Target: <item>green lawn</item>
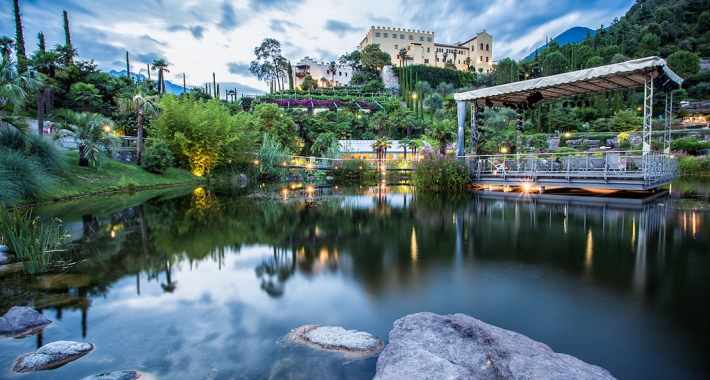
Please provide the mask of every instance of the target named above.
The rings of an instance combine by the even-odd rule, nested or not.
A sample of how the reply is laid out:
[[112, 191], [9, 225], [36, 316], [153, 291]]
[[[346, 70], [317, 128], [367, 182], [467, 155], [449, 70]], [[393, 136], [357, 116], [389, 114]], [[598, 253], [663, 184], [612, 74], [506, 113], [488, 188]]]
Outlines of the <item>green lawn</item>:
[[105, 158], [102, 161], [102, 171], [92, 167], [78, 167], [78, 153], [75, 149], [61, 153], [68, 165], [66, 170], [57, 176], [54, 184], [47, 193], [47, 201], [63, 199], [85, 195], [109, 192], [180, 184], [195, 183], [205, 181], [204, 179], [184, 170], [172, 168], [161, 174], [156, 174], [148, 172], [136, 165], [123, 163]]

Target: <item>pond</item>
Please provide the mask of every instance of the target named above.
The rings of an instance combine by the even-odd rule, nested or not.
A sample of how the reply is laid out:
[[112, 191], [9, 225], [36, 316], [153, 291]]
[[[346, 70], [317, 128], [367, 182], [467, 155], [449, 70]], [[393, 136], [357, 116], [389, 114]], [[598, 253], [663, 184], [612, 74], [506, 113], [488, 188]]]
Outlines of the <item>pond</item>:
[[[279, 339], [296, 327], [309, 324], [335, 325], [372, 333], [386, 340], [394, 320], [423, 310], [441, 314], [463, 313], [542, 342], [554, 349], [607, 369], [619, 379], [702, 379], [710, 372], [710, 210], [710, 180], [674, 181], [670, 195], [645, 205], [636, 202], [560, 201], [552, 196], [530, 196], [485, 192], [454, 196], [420, 193], [407, 186], [361, 186], [324, 189], [315, 193], [256, 191], [234, 188], [179, 188], [81, 200], [45, 206], [36, 210], [40, 215], [61, 217], [73, 237], [73, 264], [61, 275], [32, 278], [0, 273], [0, 313], [15, 305], [32, 305], [53, 322], [43, 332], [21, 339], [0, 339], [0, 379], [75, 379], [104, 372], [135, 369], [164, 379], [302, 379], [323, 378], [368, 379], [374, 377], [376, 356], [357, 360], [285, 344]], [[20, 356], [57, 339], [95, 343], [96, 349], [85, 357], [54, 370], [22, 375], [12, 374], [13, 362]]]

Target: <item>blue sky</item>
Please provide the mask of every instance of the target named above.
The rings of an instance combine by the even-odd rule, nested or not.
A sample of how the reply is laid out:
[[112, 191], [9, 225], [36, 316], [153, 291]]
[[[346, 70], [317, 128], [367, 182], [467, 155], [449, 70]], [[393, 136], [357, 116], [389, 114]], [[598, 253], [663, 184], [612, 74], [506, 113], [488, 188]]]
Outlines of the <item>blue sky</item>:
[[[553, 37], [573, 26], [597, 27], [610, 24], [614, 18], [622, 16], [635, 1], [567, 0], [507, 0], [491, 2], [455, 0], [207, 0], [20, 0], [27, 51], [36, 49], [37, 33], [43, 30], [48, 45], [63, 44], [62, 9], [68, 10], [74, 46], [78, 49], [81, 59], [94, 59], [104, 71], [125, 69], [125, 52], [130, 51], [133, 71], [145, 70], [145, 64], [159, 58], [166, 59], [170, 66], [166, 79], [180, 83], [185, 72], [188, 84], [200, 85], [211, 80], [212, 72], [216, 73], [218, 81], [265, 90], [266, 86], [248, 73], [248, 63], [254, 59], [253, 50], [265, 38], [275, 38], [283, 44], [283, 54], [294, 63], [306, 56], [323, 61], [337, 60], [340, 55], [355, 50], [370, 26], [388, 26], [434, 31], [438, 42], [465, 41], [484, 29], [494, 37], [494, 61], [507, 57], [521, 59], [545, 41], [546, 36]], [[11, 0], [3, 0], [0, 10], [0, 34], [14, 38], [15, 34]]]

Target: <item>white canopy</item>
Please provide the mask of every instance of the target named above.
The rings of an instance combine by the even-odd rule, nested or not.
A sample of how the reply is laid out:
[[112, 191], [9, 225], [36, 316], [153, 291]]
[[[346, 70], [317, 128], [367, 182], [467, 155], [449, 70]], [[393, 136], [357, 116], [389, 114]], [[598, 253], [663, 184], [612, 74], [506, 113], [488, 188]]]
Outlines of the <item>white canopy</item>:
[[663, 72], [669, 79], [680, 86], [684, 80], [668, 68], [666, 60], [656, 57], [648, 57], [615, 64], [512, 83], [455, 94], [455, 101], [473, 101], [489, 99], [495, 105], [502, 106], [504, 102], [527, 102], [527, 97], [538, 91], [542, 96], [543, 102], [561, 98], [633, 87], [643, 86], [649, 73], [655, 78]]

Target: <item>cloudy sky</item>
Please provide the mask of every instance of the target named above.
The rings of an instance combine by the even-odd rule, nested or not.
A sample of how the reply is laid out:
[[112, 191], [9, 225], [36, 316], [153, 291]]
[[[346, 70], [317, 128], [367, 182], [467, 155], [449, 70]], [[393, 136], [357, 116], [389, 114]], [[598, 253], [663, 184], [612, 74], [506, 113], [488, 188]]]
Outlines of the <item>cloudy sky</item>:
[[[485, 29], [494, 39], [494, 61], [507, 57], [521, 59], [543, 43], [546, 36], [554, 37], [573, 26], [597, 27], [610, 24], [614, 17], [622, 17], [635, 0], [502, 0], [496, 1], [448, 0], [136, 0], [20, 0], [27, 51], [36, 50], [37, 32], [44, 31], [48, 45], [63, 44], [62, 9], [68, 10], [73, 42], [82, 60], [94, 59], [104, 71], [125, 69], [125, 53], [130, 52], [133, 71], [146, 70], [145, 64], [163, 57], [170, 65], [166, 79], [181, 84], [183, 72], [187, 77], [188, 85], [200, 85], [211, 80], [212, 72], [216, 73], [218, 81], [236, 83], [245, 87], [238, 92], [249, 92], [250, 88], [264, 90], [268, 87], [248, 73], [248, 63], [254, 59], [253, 49], [265, 38], [275, 38], [283, 44], [283, 55], [294, 63], [306, 56], [323, 61], [337, 60], [340, 55], [355, 50], [370, 26], [388, 26], [434, 31], [438, 42], [449, 43], [466, 40]], [[0, 6], [0, 35], [15, 36], [12, 0], [3, 0]]]

